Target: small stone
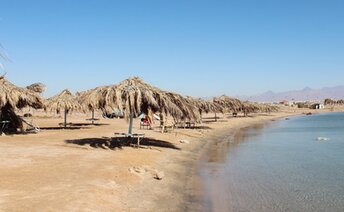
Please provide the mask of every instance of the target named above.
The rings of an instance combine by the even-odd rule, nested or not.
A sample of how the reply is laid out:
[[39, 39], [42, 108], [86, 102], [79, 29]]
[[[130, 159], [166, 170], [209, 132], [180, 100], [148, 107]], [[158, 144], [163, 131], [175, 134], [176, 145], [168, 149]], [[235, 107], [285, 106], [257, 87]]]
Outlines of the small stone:
[[181, 143], [189, 144], [190, 142], [187, 140], [180, 140], [180, 144]]
[[154, 178], [158, 180], [162, 180], [164, 176], [164, 172], [162, 171], [158, 172], [156, 172]]

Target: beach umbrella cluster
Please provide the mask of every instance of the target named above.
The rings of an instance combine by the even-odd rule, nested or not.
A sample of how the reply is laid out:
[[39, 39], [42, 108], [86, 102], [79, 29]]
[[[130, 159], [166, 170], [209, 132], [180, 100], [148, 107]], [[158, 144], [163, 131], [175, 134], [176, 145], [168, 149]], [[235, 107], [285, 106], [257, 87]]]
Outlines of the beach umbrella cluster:
[[[201, 121], [201, 117], [202, 113], [210, 113], [241, 112], [245, 114], [257, 112], [273, 112], [279, 110], [276, 106], [254, 103], [247, 101], [243, 102], [238, 99], [224, 95], [216, 97], [209, 101], [201, 98], [194, 98], [190, 96], [184, 97], [183, 95], [163, 90], [147, 83], [138, 77], [131, 77], [116, 84], [105, 86], [101, 86], [85, 91], [79, 92], [74, 96], [69, 90], [64, 90], [59, 94], [50, 98], [45, 101], [44, 105], [45, 111], [56, 111], [59, 115], [60, 111], [64, 111], [64, 127], [67, 127], [67, 113], [74, 111], [83, 111], [87, 110], [92, 111], [92, 116], [94, 119], [94, 111], [99, 110], [106, 112], [121, 111], [126, 119], [132, 123], [132, 119], [142, 113], [148, 114], [151, 118], [154, 113], [164, 114], [165, 117], [170, 116], [177, 122], [186, 120], [197, 123]], [[1, 77], [0, 98], [0, 108], [21, 108], [26, 106], [30, 106], [34, 108], [43, 108], [43, 101], [38, 94], [44, 91], [45, 85], [41, 83], [35, 83], [25, 88], [20, 88], [15, 86]], [[130, 124], [129, 131], [131, 135], [132, 124]]]
[[0, 106], [1, 110], [0, 115], [0, 121], [9, 121], [8, 128], [11, 131], [16, 132], [18, 128], [22, 129], [23, 127], [22, 121], [15, 113], [15, 109], [21, 109], [25, 107], [31, 107], [37, 109], [43, 108], [44, 104], [44, 100], [40, 96], [40, 95], [33, 91], [28, 89], [19, 87], [6, 80], [4, 77], [0, 77]]

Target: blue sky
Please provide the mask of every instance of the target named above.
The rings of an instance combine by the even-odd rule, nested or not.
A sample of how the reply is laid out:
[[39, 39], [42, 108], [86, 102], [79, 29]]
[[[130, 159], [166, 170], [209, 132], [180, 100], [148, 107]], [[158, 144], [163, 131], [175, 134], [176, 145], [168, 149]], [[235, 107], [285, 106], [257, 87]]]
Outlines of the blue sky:
[[306, 86], [317, 88], [328, 86], [342, 85], [344, 76], [344, 1], [326, 0], [321, 1], [313, 0], [273, 0], [267, 1], [249, 0], [225, 1], [179, 0], [161, 1], [139, 0], [135, 1], [75, 0], [0, 0], [0, 42], [11, 60], [4, 63], [8, 79], [21, 86], [27, 85], [39, 81], [47, 85], [46, 96], [50, 96], [66, 88], [73, 91], [89, 89], [99, 85], [112, 84], [135, 75], [161, 88], [195, 96], [211, 96], [223, 94], [236, 95], [261, 93], [268, 90], [279, 91], [302, 88]]

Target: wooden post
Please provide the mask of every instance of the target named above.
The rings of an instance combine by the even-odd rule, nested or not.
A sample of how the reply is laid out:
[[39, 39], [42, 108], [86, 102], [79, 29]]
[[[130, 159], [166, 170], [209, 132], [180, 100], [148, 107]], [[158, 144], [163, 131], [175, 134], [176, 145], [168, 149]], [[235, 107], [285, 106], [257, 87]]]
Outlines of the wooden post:
[[64, 113], [64, 128], [66, 128], [67, 124], [67, 108], [65, 108]]
[[94, 125], [94, 108], [92, 111], [92, 125]]
[[130, 135], [132, 135], [133, 119], [133, 114], [131, 111], [129, 117], [130, 118], [129, 122], [129, 126], [128, 133]]
[[217, 115], [215, 111], [215, 122], [217, 122]]

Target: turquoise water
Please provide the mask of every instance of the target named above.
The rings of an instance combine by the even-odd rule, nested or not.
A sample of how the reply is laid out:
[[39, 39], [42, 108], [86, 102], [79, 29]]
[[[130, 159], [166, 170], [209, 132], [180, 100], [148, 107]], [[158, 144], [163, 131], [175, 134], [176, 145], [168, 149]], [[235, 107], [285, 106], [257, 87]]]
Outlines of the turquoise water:
[[[201, 174], [205, 187], [205, 195], [204, 199], [206, 211], [344, 211], [344, 113], [328, 113], [316, 115], [296, 117], [281, 121], [277, 121], [236, 132], [234, 135], [218, 137], [216, 142], [206, 155], [206, 161], [201, 169]], [[326, 137], [330, 140], [318, 140], [319, 137]]]

